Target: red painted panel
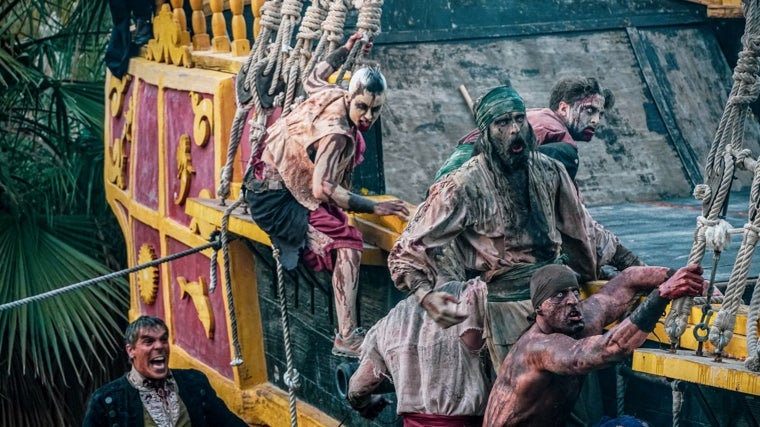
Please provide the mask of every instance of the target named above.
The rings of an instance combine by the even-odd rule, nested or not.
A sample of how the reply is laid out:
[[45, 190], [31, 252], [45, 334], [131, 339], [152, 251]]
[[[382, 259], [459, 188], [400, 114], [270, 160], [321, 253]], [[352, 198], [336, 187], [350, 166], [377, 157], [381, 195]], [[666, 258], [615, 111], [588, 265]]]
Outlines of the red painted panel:
[[[215, 292], [209, 295], [209, 303], [214, 314], [215, 322], [214, 334], [212, 340], [206, 337], [205, 330], [198, 316], [198, 311], [189, 295], [181, 299], [182, 293], [176, 277], [183, 277], [189, 282], [199, 282], [199, 277], [203, 277], [209, 286], [209, 258], [199, 253], [177, 259], [169, 263], [172, 292], [171, 304], [173, 308], [174, 336], [175, 344], [181, 347], [196, 359], [210, 366], [226, 377], [232, 379], [232, 369], [230, 365], [231, 358], [227, 327], [225, 306], [224, 287], [219, 283]], [[170, 238], [167, 243], [170, 253], [176, 253], [189, 249], [186, 245]], [[221, 278], [221, 273], [217, 268], [217, 277]]]
[[[160, 236], [158, 230], [135, 219], [132, 220], [133, 239], [133, 265], [138, 265], [138, 254], [141, 248], [144, 244], [148, 244], [152, 246], [155, 252], [155, 258], [160, 258], [163, 256], [160, 252]], [[162, 319], [166, 319], [164, 309], [164, 290], [161, 281], [161, 271], [165, 268], [166, 264], [162, 264], [158, 266], [159, 279], [158, 284], [157, 296], [153, 304], [146, 304], [139, 296], [139, 288], [137, 285], [137, 276], [140, 272], [131, 274], [130, 281], [133, 287], [133, 292], [138, 292], [138, 300], [141, 314], [151, 315]]]
[[[190, 148], [192, 163], [195, 172], [191, 177], [189, 189], [186, 197], [197, 197], [202, 188], [211, 190], [212, 194], [216, 193], [215, 183], [214, 144], [214, 138], [212, 134], [209, 142], [202, 147], [198, 146], [194, 140], [193, 129], [194, 116], [190, 92], [168, 89], [165, 93], [165, 117], [172, 119], [167, 121], [165, 130], [167, 139], [166, 163], [167, 175], [167, 200], [169, 217], [183, 224], [188, 225], [191, 218], [184, 212], [184, 202], [179, 206], [175, 202], [181, 188], [181, 182], [177, 175], [177, 149], [180, 144], [180, 139], [183, 134], [190, 137]], [[211, 99], [212, 95], [202, 94], [203, 99]]]
[[158, 210], [158, 173], [159, 169], [158, 150], [158, 141], [157, 102], [158, 90], [156, 86], [148, 84], [141, 80], [139, 90], [139, 99], [137, 103], [137, 113], [135, 123], [135, 141], [136, 145], [135, 166], [136, 172], [134, 198], [137, 202], [156, 211]]

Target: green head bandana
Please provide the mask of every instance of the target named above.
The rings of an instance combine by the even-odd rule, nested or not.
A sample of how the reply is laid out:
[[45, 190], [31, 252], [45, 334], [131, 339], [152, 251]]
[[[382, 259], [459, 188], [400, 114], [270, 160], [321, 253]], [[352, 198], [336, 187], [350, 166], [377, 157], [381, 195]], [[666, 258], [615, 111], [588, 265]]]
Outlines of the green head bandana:
[[478, 104], [475, 109], [475, 119], [481, 132], [485, 131], [493, 120], [509, 112], [520, 112], [524, 113], [526, 110], [523, 100], [517, 92], [510, 86], [500, 86], [489, 91]]

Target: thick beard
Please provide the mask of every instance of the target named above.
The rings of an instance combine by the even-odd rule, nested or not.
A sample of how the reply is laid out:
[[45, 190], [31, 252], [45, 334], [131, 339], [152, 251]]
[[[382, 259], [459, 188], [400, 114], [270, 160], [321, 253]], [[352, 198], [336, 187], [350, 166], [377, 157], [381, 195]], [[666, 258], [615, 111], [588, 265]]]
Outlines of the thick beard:
[[[529, 156], [536, 148], [535, 138], [531, 128], [528, 126], [524, 126], [512, 142], [507, 146], [493, 142], [489, 134], [489, 150], [492, 157], [500, 166], [505, 173], [513, 172], [526, 167], [528, 163]], [[511, 144], [520, 143], [524, 146], [523, 151], [518, 154], [511, 153]]]

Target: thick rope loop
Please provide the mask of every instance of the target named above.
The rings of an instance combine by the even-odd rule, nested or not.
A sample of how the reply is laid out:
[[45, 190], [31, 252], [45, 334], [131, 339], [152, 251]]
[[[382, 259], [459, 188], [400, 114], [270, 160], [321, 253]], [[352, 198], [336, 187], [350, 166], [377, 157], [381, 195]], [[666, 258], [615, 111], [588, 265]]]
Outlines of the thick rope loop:
[[712, 195], [711, 188], [706, 184], [700, 184], [696, 185], [693, 191], [693, 195], [696, 200], [703, 202], [709, 201]]

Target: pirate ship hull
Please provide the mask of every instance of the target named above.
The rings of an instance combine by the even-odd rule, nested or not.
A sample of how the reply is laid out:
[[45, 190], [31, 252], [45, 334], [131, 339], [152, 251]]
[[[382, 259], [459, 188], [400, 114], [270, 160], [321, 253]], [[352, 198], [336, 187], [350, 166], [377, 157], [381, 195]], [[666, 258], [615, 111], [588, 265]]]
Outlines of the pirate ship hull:
[[[393, 194], [417, 204], [431, 178], [458, 138], [474, 127], [457, 87], [464, 83], [473, 95], [509, 80], [532, 106], [544, 106], [553, 81], [564, 75], [595, 75], [616, 93], [617, 101], [596, 141], [581, 146], [578, 182], [594, 216], [651, 264], [683, 266], [691, 244], [696, 209], [687, 196], [702, 179], [702, 167], [731, 84], [729, 62], [739, 47], [742, 20], [715, 20], [709, 16], [737, 16], [738, 5], [712, 3], [709, 7], [684, 1], [470, 2], [387, 0], [383, 7], [383, 26], [372, 52], [391, 86], [382, 120], [364, 136], [368, 144], [365, 160], [355, 174], [354, 190], [373, 195]], [[236, 109], [236, 75], [250, 50], [253, 16], [259, 16], [261, 2], [255, 1], [240, 11], [235, 0], [227, 11], [214, 1], [205, 6], [163, 10], [155, 19], [154, 38], [131, 63], [125, 79], [108, 78], [105, 145], [107, 197], [127, 242], [130, 266], [206, 244], [221, 226], [226, 205], [216, 198]], [[144, 313], [163, 317], [172, 330], [172, 365], [203, 370], [229, 406], [252, 424], [290, 426], [286, 358], [275, 270], [268, 238], [243, 210], [235, 210], [229, 220], [230, 243], [227, 262], [210, 248], [132, 275], [130, 319]], [[679, 354], [670, 354], [656, 343], [668, 341], [665, 332], [657, 329], [648, 348], [635, 352], [633, 371], [624, 395], [605, 394], [607, 413], [621, 408], [655, 422], [670, 419], [670, 387], [658, 378], [683, 380], [698, 390], [685, 396], [696, 404], [685, 413], [693, 425], [721, 424], [739, 411], [754, 420], [750, 396], [760, 395], [757, 376], [727, 358], [723, 364], [691, 356], [700, 343], [684, 333]], [[294, 364], [300, 375], [297, 408], [299, 426], [368, 425], [336, 393], [334, 372], [343, 359], [330, 355], [335, 324], [329, 274], [299, 268], [285, 283]], [[370, 325], [403, 297], [389, 279], [385, 258], [404, 223], [363, 214], [351, 219], [364, 234], [359, 307], [361, 324]], [[230, 203], [236, 199], [250, 150], [247, 125], [235, 158]], [[739, 359], [746, 357], [745, 318], [741, 317], [724, 355]], [[725, 252], [717, 279], [727, 281], [731, 255]], [[379, 423], [398, 423], [392, 406], [381, 414]], [[701, 311], [695, 307], [690, 324], [700, 323]], [[738, 175], [738, 184], [747, 186], [751, 178]], [[731, 203], [741, 203], [747, 192], [735, 196]], [[646, 203], [668, 199], [669, 205]], [[230, 365], [238, 355], [243, 364]], [[192, 33], [185, 23], [192, 16]], [[355, 14], [348, 17], [349, 32]]]

